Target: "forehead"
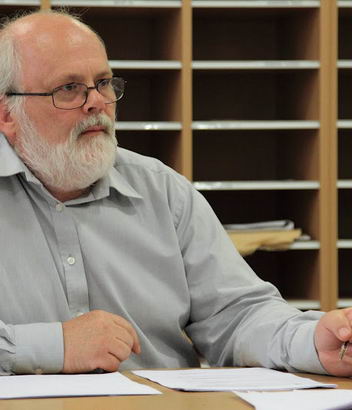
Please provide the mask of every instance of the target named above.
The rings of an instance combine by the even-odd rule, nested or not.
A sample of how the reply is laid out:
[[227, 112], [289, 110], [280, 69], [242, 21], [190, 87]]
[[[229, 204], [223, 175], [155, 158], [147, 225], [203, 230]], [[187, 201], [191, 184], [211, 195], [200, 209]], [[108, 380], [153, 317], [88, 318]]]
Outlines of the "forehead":
[[26, 19], [15, 27], [16, 44], [21, 60], [23, 86], [44, 86], [54, 81], [59, 77], [67, 76], [94, 77], [101, 72], [110, 71], [104, 46], [95, 34], [85, 26], [64, 16], [49, 16], [38, 16]]

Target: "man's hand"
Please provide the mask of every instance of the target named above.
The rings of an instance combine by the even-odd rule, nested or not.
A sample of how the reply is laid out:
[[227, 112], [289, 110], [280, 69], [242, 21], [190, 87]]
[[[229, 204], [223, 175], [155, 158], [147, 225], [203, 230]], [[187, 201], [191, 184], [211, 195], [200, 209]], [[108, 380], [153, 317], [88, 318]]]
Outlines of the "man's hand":
[[116, 371], [119, 367], [120, 363], [128, 358], [132, 352], [139, 354], [141, 351], [139, 341], [136, 332], [129, 322], [117, 315], [103, 311], [98, 310], [89, 312], [69, 321], [63, 323], [64, 343], [64, 362], [63, 373], [79, 373], [88, 372], [98, 368], [108, 371]]
[[352, 376], [352, 344], [348, 346], [346, 353], [341, 361], [339, 357], [340, 350], [343, 343], [352, 340], [352, 308], [348, 308], [349, 309], [335, 310], [331, 311], [322, 316], [318, 323], [315, 333], [315, 345], [321, 362], [325, 369], [331, 374], [337, 376]]

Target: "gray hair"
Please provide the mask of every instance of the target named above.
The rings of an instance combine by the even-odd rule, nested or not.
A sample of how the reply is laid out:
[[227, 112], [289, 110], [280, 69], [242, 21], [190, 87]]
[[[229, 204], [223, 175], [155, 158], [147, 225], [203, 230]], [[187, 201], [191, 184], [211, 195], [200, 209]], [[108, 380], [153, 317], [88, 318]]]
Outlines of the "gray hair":
[[[9, 20], [2, 24], [0, 35], [0, 98], [4, 98], [6, 92], [13, 90], [19, 90], [21, 87], [20, 81], [21, 73], [21, 59], [16, 47], [15, 41], [8, 28], [12, 21]], [[20, 98], [12, 97], [6, 97], [9, 110], [22, 106], [22, 102]]]

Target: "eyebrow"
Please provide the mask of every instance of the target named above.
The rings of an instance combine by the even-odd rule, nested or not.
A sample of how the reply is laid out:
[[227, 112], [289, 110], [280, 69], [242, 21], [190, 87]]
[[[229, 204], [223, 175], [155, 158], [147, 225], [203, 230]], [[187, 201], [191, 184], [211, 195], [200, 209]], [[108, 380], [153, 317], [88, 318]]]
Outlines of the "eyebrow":
[[[84, 82], [84, 76], [79, 74], [69, 73], [71, 74], [64, 74], [56, 79], [55, 82], [56, 86], [51, 88], [53, 88], [73, 82], [85, 83]], [[95, 82], [100, 79], [109, 77], [108, 78], [113, 76], [113, 74], [111, 70], [106, 70], [99, 73], [95, 76]]]

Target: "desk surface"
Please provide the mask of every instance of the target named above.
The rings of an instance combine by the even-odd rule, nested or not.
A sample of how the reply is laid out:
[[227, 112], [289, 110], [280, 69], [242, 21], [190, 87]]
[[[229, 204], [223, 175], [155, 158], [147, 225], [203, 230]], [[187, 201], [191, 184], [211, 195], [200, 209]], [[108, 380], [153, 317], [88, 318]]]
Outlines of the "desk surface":
[[[254, 409], [248, 404], [231, 392], [216, 392], [196, 393], [174, 391], [134, 375], [126, 371], [124, 374], [134, 380], [151, 386], [162, 392], [162, 395], [144, 396], [85, 397], [73, 398], [30, 399], [0, 400], [0, 410], [106, 410], [171, 410], [212, 410], [216, 409], [227, 410], [243, 410]], [[352, 389], [352, 379], [346, 378], [339, 378], [306, 374], [298, 374], [320, 381], [338, 384], [338, 388]]]

